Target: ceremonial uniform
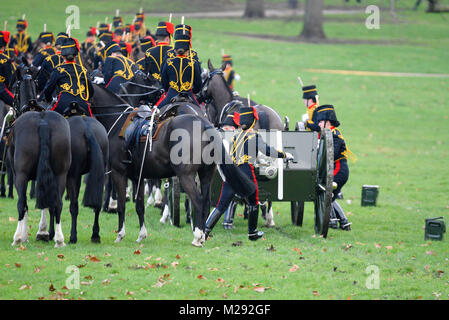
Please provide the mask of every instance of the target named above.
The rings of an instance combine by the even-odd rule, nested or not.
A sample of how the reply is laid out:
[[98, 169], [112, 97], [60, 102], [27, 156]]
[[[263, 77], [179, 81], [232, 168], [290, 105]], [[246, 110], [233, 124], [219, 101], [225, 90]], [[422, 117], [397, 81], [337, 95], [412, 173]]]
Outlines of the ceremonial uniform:
[[27, 33], [26, 30], [28, 26], [28, 24], [26, 20], [19, 19], [16, 26], [18, 31], [18, 33], [12, 36], [11, 41], [10, 39], [9, 46], [10, 48], [14, 48], [16, 51], [18, 56], [25, 55], [23, 54], [30, 53], [30, 55], [33, 48], [33, 44], [31, 38]]
[[[44, 89], [45, 85], [49, 78], [54, 68], [64, 62], [63, 56], [62, 58], [61, 53], [58, 49], [55, 49], [53, 55], [48, 56], [42, 61], [40, 70], [37, 79], [38, 83], [37, 84], [37, 89], [39, 93]], [[67, 33], [62, 32], [57, 35], [55, 43], [56, 48], [61, 47], [64, 42], [68, 37]]]
[[100, 26], [99, 31], [101, 27], [103, 31], [100, 31], [100, 33], [98, 37], [99, 43], [100, 41], [100, 46], [97, 47], [96, 54], [94, 57], [94, 69], [98, 69], [100, 66], [104, 64], [106, 57], [105, 51], [106, 47], [106, 45], [112, 41], [113, 40], [113, 36], [112, 32], [109, 31], [108, 25], [105, 24]]
[[[192, 27], [188, 25], [184, 25], [180, 24], [179, 26], [178, 24], [174, 30], [174, 35], [175, 37], [178, 35], [183, 34], [188, 34], [191, 40], [192, 38]], [[189, 56], [199, 63], [201, 68], [201, 63], [198, 56], [197, 51], [191, 47], [190, 50]], [[167, 51], [166, 58], [172, 58], [176, 56], [176, 54], [174, 48], [171, 48], [171, 49]]]
[[[73, 61], [66, 61], [55, 68], [51, 74], [50, 78], [46, 85], [40, 99], [41, 100], [44, 96], [48, 103], [52, 100], [52, 92], [56, 89], [58, 93], [58, 100], [51, 110], [64, 114], [69, 109], [71, 102], [77, 102], [80, 107], [84, 110], [86, 114], [92, 116], [88, 100], [94, 94], [93, 87], [90, 81], [85, 68], [77, 64]], [[77, 42], [73, 38], [68, 38], [62, 46], [61, 54], [66, 57], [70, 55], [76, 56], [79, 51]]]
[[339, 221], [341, 229], [350, 231], [350, 224], [337, 200], [337, 196], [341, 191], [342, 188], [348, 180], [349, 174], [349, 168], [347, 162], [349, 149], [348, 151], [346, 144], [340, 129], [337, 128], [340, 124], [336, 116], [334, 108], [332, 105], [321, 105], [316, 110], [316, 120], [318, 124], [321, 121], [330, 121], [331, 125], [330, 129], [331, 129], [333, 137], [334, 153], [334, 173], [333, 171], [334, 178], [333, 180], [336, 186], [333, 191], [333, 196], [331, 218], [330, 227], [336, 228], [337, 221]]
[[47, 45], [45, 47], [40, 49], [39, 51], [35, 56], [32, 63], [34, 67], [40, 67], [45, 59], [46, 58], [50, 56], [55, 54], [56, 52], [55, 48], [53, 46], [54, 41], [54, 37], [52, 33], [50, 32], [42, 32], [39, 37], [38, 41], [43, 43]]
[[226, 67], [223, 73], [225, 79], [227, 84], [230, 88], [232, 91], [234, 87], [235, 72], [232, 67], [232, 60], [231, 56], [226, 54], [227, 55], [223, 55], [222, 59], [222, 63], [226, 63]]
[[[0, 99], [6, 104], [12, 106], [14, 101], [14, 96], [9, 89], [12, 84], [13, 73], [13, 69], [12, 60], [2, 51], [0, 51]], [[8, 43], [9, 39], [9, 33], [4, 31], [0, 31], [0, 47], [6, 47]]]
[[105, 50], [105, 54], [107, 55], [102, 71], [104, 76], [104, 80], [106, 84], [106, 88], [115, 93], [119, 93], [121, 88], [120, 84], [129, 81], [134, 75], [134, 74], [138, 69], [134, 62], [128, 58], [123, 56], [111, 56], [110, 54], [114, 52], [121, 52], [120, 46], [116, 42], [112, 42], [107, 45]]
[[[166, 59], [167, 52], [172, 48], [169, 42], [157, 41], [156, 46], [146, 51], [145, 55], [144, 66], [144, 70], [143, 70], [146, 74], [151, 75], [157, 80], [161, 83], [161, 75], [163, 64]], [[174, 25], [168, 22], [163, 21], [159, 22], [156, 33], [156, 38], [165, 37], [171, 37], [174, 31]]]
[[[235, 114], [234, 121], [236, 124], [242, 126], [242, 130], [235, 134], [231, 142], [232, 147], [230, 152], [234, 162], [243, 173], [253, 181], [256, 187], [256, 191], [247, 198], [249, 206], [248, 227], [248, 236], [250, 240], [256, 240], [263, 236], [263, 232], [257, 230], [257, 226], [259, 203], [257, 183], [254, 171], [254, 165], [259, 151], [270, 157], [281, 158], [285, 158], [288, 156], [284, 152], [278, 151], [266, 144], [258, 133], [251, 131], [258, 117], [257, 113], [254, 107], [245, 107], [242, 105], [238, 113]], [[206, 221], [206, 238], [220, 218], [223, 213], [229, 206], [235, 194], [235, 192], [227, 182], [223, 182], [218, 202]], [[291, 159], [290, 153], [287, 158]]]
[[154, 47], [156, 47], [156, 43], [153, 38], [152, 36], [146, 36], [145, 38], [141, 39], [140, 40], [140, 44], [141, 50], [144, 54], [144, 56], [135, 62], [138, 67], [140, 71], [141, 69], [144, 73], [148, 74], [148, 72], [145, 72], [146, 58], [146, 52], [150, 49]]
[[303, 99], [309, 100], [310, 99], [314, 100], [315, 102], [307, 107], [307, 119], [304, 124], [305, 127], [307, 131], [315, 131], [320, 133], [321, 129], [316, 121], [316, 116], [315, 111], [318, 107], [318, 103], [316, 102], [316, 98], [318, 94], [317, 90], [315, 85], [311, 85], [309, 86], [305, 86], [302, 88], [303, 92]]

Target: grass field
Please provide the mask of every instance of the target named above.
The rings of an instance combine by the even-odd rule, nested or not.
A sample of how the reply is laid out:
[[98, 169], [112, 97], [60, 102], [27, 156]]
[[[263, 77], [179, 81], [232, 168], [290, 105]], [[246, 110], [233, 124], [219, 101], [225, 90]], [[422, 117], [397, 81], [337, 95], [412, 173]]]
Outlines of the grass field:
[[[327, 240], [315, 236], [313, 230], [313, 204], [307, 203], [303, 228], [294, 227], [290, 221], [289, 204], [274, 203], [276, 228], [265, 229], [265, 239], [253, 243], [246, 239], [247, 222], [241, 216], [242, 208], [237, 209], [236, 230], [224, 231], [218, 223], [214, 237], [201, 249], [191, 247], [192, 234], [188, 224], [179, 229], [159, 223], [159, 210], [147, 209], [146, 214], [150, 237], [140, 245], [135, 243], [138, 233], [138, 223], [133, 204], [127, 203], [126, 237], [121, 244], [114, 244], [117, 216], [104, 213], [100, 219], [102, 244], [90, 244], [93, 215], [88, 209], [80, 209], [78, 244], [55, 249], [52, 243], [38, 243], [34, 241], [41, 213], [34, 209], [34, 201], [30, 201], [29, 224], [30, 242], [19, 248], [10, 247], [17, 222], [16, 201], [0, 198], [0, 299], [11, 299], [240, 299], [449, 299], [449, 252], [447, 240], [430, 242], [424, 240], [424, 218], [443, 216], [449, 218], [448, 120], [449, 78], [355, 76], [307, 72], [307, 68], [414, 73], [449, 73], [448, 32], [447, 15], [424, 14], [422, 7], [419, 12], [401, 11], [401, 23], [393, 23], [388, 12], [382, 12], [380, 30], [366, 30], [362, 14], [328, 17], [324, 32], [332, 39], [372, 39], [374, 44], [311, 44], [282, 41], [281, 36], [296, 36], [301, 30], [301, 22], [280, 20], [200, 19], [186, 21], [193, 26], [193, 43], [204, 65], [209, 57], [218, 67], [222, 48], [233, 57], [235, 68], [242, 80], [235, 87], [244, 97], [248, 92], [254, 100], [271, 106], [294, 121], [298, 121], [305, 111], [301, 101], [301, 91], [296, 79], [299, 74], [307, 84], [317, 84], [321, 104], [334, 104], [348, 146], [359, 160], [350, 164], [350, 178], [343, 190], [345, 199], [340, 201], [352, 224], [352, 232], [330, 230]], [[89, 26], [104, 20], [105, 12], [111, 12], [109, 22], [116, 8], [122, 5], [133, 14], [139, 5], [132, 2], [109, 1], [102, 3], [83, 1], [46, 1], [47, 5], [35, 5], [35, 1], [7, 1], [0, 15], [0, 21], [7, 19], [13, 24], [18, 15], [26, 12], [34, 38], [45, 21], [52, 32], [64, 30], [66, 4], [79, 3], [81, 10], [81, 30], [74, 33], [81, 39]], [[380, 192], [377, 207], [360, 207], [362, 184], [379, 184]], [[72, 266], [79, 266], [80, 289], [69, 289], [65, 286]], [[379, 289], [368, 288], [370, 266], [379, 268]], [[68, 203], [64, 202], [62, 224], [65, 237], [69, 239], [70, 219]], [[227, 32], [278, 35], [278, 40], [231, 36]], [[152, 18], [146, 23], [154, 28], [158, 19]], [[375, 44], [377, 40], [391, 41], [389, 44]], [[159, 1], [153, 5], [163, 8]]]

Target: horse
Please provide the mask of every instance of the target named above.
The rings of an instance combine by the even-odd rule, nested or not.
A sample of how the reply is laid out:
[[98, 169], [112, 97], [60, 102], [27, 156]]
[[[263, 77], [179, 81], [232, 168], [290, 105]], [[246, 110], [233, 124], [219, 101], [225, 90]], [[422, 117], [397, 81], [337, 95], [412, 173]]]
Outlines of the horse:
[[[125, 140], [118, 135], [126, 119], [124, 115], [133, 109], [121, 99], [103, 88], [95, 87], [95, 93], [91, 106], [93, 112], [109, 133], [110, 151], [115, 156], [110, 158], [112, 179], [117, 191], [118, 205], [118, 233], [115, 242], [121, 242], [125, 236], [125, 194], [128, 177], [139, 186], [136, 191], [136, 210], [139, 220], [140, 231], [136, 242], [140, 242], [147, 237], [147, 232], [144, 219], [144, 184], [141, 179], [160, 179], [178, 176], [182, 187], [191, 200], [194, 208], [194, 217], [192, 227], [194, 238], [192, 245], [202, 247], [205, 240], [205, 223], [210, 207], [210, 187], [217, 162], [206, 163], [202, 156], [203, 152], [207, 152], [208, 143], [200, 138], [207, 137], [218, 145], [218, 149], [224, 157], [229, 157], [225, 151], [221, 137], [208, 120], [202, 116], [193, 114], [184, 114], [167, 118], [159, 124], [157, 139], [152, 140], [151, 152], [148, 150], [147, 143], [139, 143], [139, 149], [132, 154], [132, 162], [129, 166], [122, 162], [126, 159]], [[254, 187], [232, 162], [229, 158], [224, 164], [220, 164], [221, 171], [234, 190], [244, 196], [255, 191]], [[180, 140], [188, 145], [184, 153], [187, 157], [184, 162], [176, 163], [176, 148], [180, 146], [179, 137], [180, 132], [187, 134]], [[195, 180], [197, 173], [200, 181], [200, 190], [198, 190]], [[173, 137], [177, 135], [178, 140], [173, 141]], [[198, 148], [193, 153], [193, 145]]]
[[[66, 185], [67, 175], [71, 162], [71, 150], [70, 131], [68, 123], [64, 117], [54, 111], [26, 111], [30, 110], [41, 110], [36, 102], [36, 96], [35, 83], [30, 74], [28, 68], [17, 68], [16, 104], [19, 108], [16, 112], [17, 117], [12, 128], [9, 141], [8, 156], [15, 177], [14, 182], [18, 196], [17, 206], [19, 215], [17, 228], [13, 238], [13, 245], [18, 245], [28, 241], [27, 214], [28, 210], [26, 194], [28, 182], [36, 179], [36, 207], [41, 209], [41, 219], [36, 237], [37, 241], [42, 240], [47, 241], [54, 238], [56, 247], [65, 246], [61, 225], [62, 197]], [[47, 211], [50, 211], [50, 225], [49, 232], [47, 232]]]
[[147, 75], [143, 72], [139, 70], [134, 76], [131, 80], [121, 84], [121, 91], [117, 94], [134, 107], [138, 107], [143, 104], [149, 104], [153, 105], [157, 102], [164, 92], [159, 82], [151, 75]]
[[[219, 69], [215, 69], [209, 58], [208, 62], [209, 74], [203, 85], [201, 93], [202, 97], [208, 102], [206, 107], [209, 119], [215, 126], [219, 125], [222, 119], [226, 117], [226, 112], [235, 111], [239, 110], [224, 110], [224, 107], [231, 101], [236, 99], [242, 102], [246, 106], [248, 106], [248, 100], [242, 97], [234, 95], [223, 76], [224, 64]], [[266, 121], [257, 120], [254, 129], [277, 130], [281, 130], [285, 127], [279, 114], [273, 109], [265, 105], [259, 104], [251, 100], [251, 105], [255, 107], [257, 112], [266, 116]]]
[[100, 122], [93, 118], [85, 116], [77, 115], [68, 118], [69, 127], [70, 127], [72, 161], [67, 178], [67, 192], [70, 203], [70, 210], [72, 221], [71, 234], [69, 243], [73, 244], [77, 242], [77, 234], [78, 200], [80, 189], [82, 175], [87, 174], [86, 186], [83, 199], [83, 206], [92, 208], [95, 213], [91, 241], [95, 243], [100, 243], [99, 226], [99, 216], [102, 204], [105, 178], [105, 170], [109, 154], [109, 143], [106, 130]]

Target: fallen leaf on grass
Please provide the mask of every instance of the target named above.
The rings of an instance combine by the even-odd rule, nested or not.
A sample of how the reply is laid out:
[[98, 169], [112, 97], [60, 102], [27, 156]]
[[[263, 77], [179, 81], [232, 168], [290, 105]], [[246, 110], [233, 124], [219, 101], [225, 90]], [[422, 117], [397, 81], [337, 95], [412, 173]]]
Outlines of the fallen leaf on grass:
[[319, 295], [318, 291], [315, 290], [311, 293], [315, 296], [320, 296], [320, 293]]
[[176, 256], [176, 259], [180, 259], [181, 257], [178, 253]]
[[428, 250], [427, 252], [426, 250], [426, 255], [437, 255], [433, 253], [435, 252], [432, 250]]
[[198, 275], [197, 278], [201, 280], [203, 279], [207, 279], [202, 275]]
[[125, 293], [125, 295], [134, 295], [134, 292], [132, 291], [126, 290]]
[[110, 279], [106, 279], [102, 281], [102, 285], [109, 285], [111, 281]]
[[226, 293], [223, 293], [222, 298], [227, 299], [228, 297]]
[[179, 263], [176, 261], [175, 261], [171, 263], [172, 267], [176, 268], [177, 267]]
[[92, 255], [89, 255], [85, 257], [92, 262], [100, 262], [101, 260], [97, 258], [98, 257]]
[[293, 248], [294, 251], [297, 251], [301, 256], [303, 254], [301, 250], [298, 248]]
[[294, 272], [298, 270], [300, 268], [296, 265], [293, 266], [293, 267], [289, 269], [289, 272]]
[[242, 246], [243, 242], [242, 241], [239, 241], [232, 243], [232, 246]]
[[19, 263], [15, 263], [15, 265], [17, 268], [21, 268], [21, 264]]
[[37, 266], [34, 271], [35, 274], [40, 272], [42, 268], [43, 268], [45, 267]]
[[12, 217], [9, 217], [9, 222], [16, 222], [16, 219]]
[[55, 292], [55, 289], [52, 283], [49, 288], [49, 291], [53, 292], [54, 290]]
[[261, 293], [264, 293], [265, 289], [264, 287], [256, 287], [255, 286], [254, 291]]
[[141, 253], [142, 252], [138, 249], [134, 251], [135, 256], [136, 255], [140, 255]]
[[64, 254], [58, 254], [57, 256], [58, 260], [61, 260], [65, 258]]
[[272, 243], [271, 245], [268, 249], [267, 247], [267, 251], [276, 251], [276, 250], [273, 245]]
[[354, 246], [351, 245], [353, 244], [348, 244], [347, 246], [346, 244], [345, 251], [347, 251]]
[[386, 246], [385, 248], [389, 250], [392, 250], [394, 248], [391, 246]]
[[380, 247], [381, 249], [381, 244], [375, 243], [374, 242], [375, 247], [379, 249]]
[[23, 285], [19, 288], [19, 290], [32, 289], [32, 286], [25, 284]]

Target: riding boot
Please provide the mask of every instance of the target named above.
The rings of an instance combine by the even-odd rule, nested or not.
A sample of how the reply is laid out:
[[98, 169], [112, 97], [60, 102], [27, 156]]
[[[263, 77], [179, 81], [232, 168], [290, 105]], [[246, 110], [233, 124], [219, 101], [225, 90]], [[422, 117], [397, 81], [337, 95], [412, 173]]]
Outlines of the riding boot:
[[235, 227], [233, 223], [233, 222], [236, 206], [237, 205], [235, 201], [232, 201], [225, 212], [224, 216], [223, 227], [223, 228], [227, 230], [236, 228]]
[[245, 205], [244, 210], [243, 217], [244, 215], [244, 220], [247, 220], [248, 218], [248, 205]]
[[248, 206], [248, 238], [253, 241], [257, 240], [262, 237], [264, 235], [263, 231], [258, 231], [257, 228], [259, 206], [257, 205], [255, 206]]
[[[333, 204], [330, 211], [330, 216], [329, 227], [333, 229], [337, 229], [338, 228], [338, 224], [337, 223], [339, 219], [337, 218], [335, 210]], [[333, 201], [332, 204], [334, 203]]]
[[222, 212], [221, 212], [215, 208], [214, 208], [210, 214], [206, 221], [205, 232], [205, 238], [207, 239], [210, 233], [220, 218], [222, 214]]
[[332, 203], [332, 207], [336, 214], [339, 219], [340, 228], [346, 231], [350, 231], [351, 230], [350, 225], [353, 223], [350, 223], [345, 215], [343, 210], [336, 200], [335, 199]]

